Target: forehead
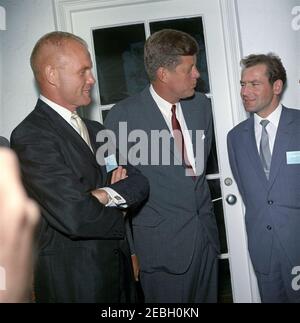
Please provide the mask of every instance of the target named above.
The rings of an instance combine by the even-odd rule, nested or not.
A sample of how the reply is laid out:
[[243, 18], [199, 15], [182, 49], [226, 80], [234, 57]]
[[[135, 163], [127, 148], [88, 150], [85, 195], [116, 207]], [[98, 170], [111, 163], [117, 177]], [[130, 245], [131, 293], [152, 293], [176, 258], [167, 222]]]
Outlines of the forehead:
[[66, 62], [66, 63], [71, 61], [73, 65], [76, 61], [77, 62], [81, 64], [90, 64], [91, 60], [89, 52], [86, 47], [82, 44], [76, 41], [71, 40], [71, 41], [66, 42], [63, 49], [62, 50], [61, 56], [62, 60]]
[[257, 65], [256, 65], [243, 69], [242, 74], [242, 79], [248, 78], [251, 79], [258, 79], [267, 78], [267, 66], [264, 64], [259, 64]]
[[180, 56], [179, 63], [179, 64], [192, 65], [196, 62], [196, 55], [192, 55], [190, 56]]

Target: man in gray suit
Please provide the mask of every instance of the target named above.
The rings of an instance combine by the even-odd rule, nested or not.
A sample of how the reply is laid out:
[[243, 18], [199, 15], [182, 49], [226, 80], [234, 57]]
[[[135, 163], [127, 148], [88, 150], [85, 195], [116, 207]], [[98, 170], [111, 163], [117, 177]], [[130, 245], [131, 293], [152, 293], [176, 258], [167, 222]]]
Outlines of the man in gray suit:
[[245, 219], [248, 236], [248, 246], [251, 258], [257, 277], [262, 302], [300, 302], [300, 177], [300, 111], [285, 108], [280, 102], [286, 81], [286, 72], [279, 57], [272, 54], [267, 55], [251, 55], [242, 60], [241, 95], [245, 109], [251, 114], [249, 118], [235, 127], [228, 135], [228, 151], [232, 171], [245, 205], [246, 211]]
[[[132, 218], [134, 259], [138, 258], [140, 265], [140, 278], [146, 302], [215, 302], [217, 298], [217, 256], [219, 249], [218, 233], [209, 190], [205, 175], [207, 159], [211, 148], [212, 130], [212, 113], [210, 103], [206, 96], [195, 91], [196, 82], [200, 75], [196, 67], [197, 42], [189, 35], [179, 31], [166, 29], [155, 33], [146, 41], [144, 54], [145, 65], [151, 84], [140, 93], [117, 104], [112, 108], [105, 121], [106, 127], [114, 130], [119, 140], [124, 139], [119, 130], [120, 122], [126, 122], [128, 133], [139, 130], [144, 133], [148, 141], [148, 146], [142, 144], [145, 140], [140, 141], [141, 152], [148, 153], [148, 162], [136, 165], [150, 182], [150, 195], [146, 203]], [[155, 145], [153, 141], [153, 135], [157, 131], [164, 137], [163, 142]], [[139, 140], [133, 142], [129, 140], [127, 154]], [[163, 162], [166, 152], [172, 157], [168, 163]], [[154, 151], [159, 145], [161, 155], [157, 156]], [[170, 145], [166, 144], [164, 133], [170, 140]]]

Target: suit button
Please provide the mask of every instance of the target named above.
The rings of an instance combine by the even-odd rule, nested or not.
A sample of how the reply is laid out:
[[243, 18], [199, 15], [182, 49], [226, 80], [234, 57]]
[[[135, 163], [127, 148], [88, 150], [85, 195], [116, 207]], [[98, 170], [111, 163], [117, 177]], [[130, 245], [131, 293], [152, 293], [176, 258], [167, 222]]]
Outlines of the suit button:
[[268, 203], [269, 205], [273, 205], [271, 204], [275, 203], [271, 200], [269, 200]]
[[119, 252], [119, 250], [118, 249], [114, 249], [113, 251], [116, 256]]
[[267, 227], [267, 231], [268, 229], [269, 231], [273, 229], [272, 228], [269, 224]]

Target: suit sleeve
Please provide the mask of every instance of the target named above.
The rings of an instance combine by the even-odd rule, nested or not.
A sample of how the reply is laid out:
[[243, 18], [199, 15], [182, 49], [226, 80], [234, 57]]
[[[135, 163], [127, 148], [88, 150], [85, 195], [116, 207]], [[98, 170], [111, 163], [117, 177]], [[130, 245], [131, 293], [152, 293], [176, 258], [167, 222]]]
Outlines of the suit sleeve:
[[[36, 200], [41, 207], [43, 215], [51, 227], [72, 239], [119, 239], [124, 237], [124, 220], [121, 212], [114, 208], [107, 208], [103, 205], [87, 191], [86, 187], [83, 182], [85, 179], [70, 169], [67, 156], [62, 153], [60, 144], [55, 136], [49, 132], [40, 129], [40, 131], [32, 130], [30, 126], [17, 132], [13, 132], [11, 140], [13, 148], [19, 157], [24, 184], [30, 196]], [[92, 167], [88, 165], [85, 167]]]
[[[119, 137], [120, 139], [119, 132], [119, 123], [122, 122], [126, 122], [127, 120], [126, 111], [126, 107], [125, 107], [120, 104], [116, 104], [111, 110], [106, 117], [104, 125], [109, 129], [113, 131], [118, 141]], [[130, 223], [132, 215], [130, 211], [125, 221], [126, 229], [126, 234], [131, 253], [131, 254], [135, 254], [135, 250], [134, 243], [131, 226]], [[129, 169], [130, 170], [135, 169], [133, 170], [137, 170], [137, 169], [130, 165], [128, 165]], [[149, 187], [148, 185], [148, 189], [149, 191]]]

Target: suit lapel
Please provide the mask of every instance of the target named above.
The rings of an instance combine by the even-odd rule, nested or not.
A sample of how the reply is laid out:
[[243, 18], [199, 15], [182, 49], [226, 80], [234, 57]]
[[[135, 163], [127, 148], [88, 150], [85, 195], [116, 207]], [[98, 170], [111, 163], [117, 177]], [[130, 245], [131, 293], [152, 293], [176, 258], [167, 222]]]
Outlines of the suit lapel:
[[259, 154], [257, 148], [254, 129], [254, 117], [252, 114], [245, 124], [243, 135], [242, 139], [244, 143], [244, 147], [245, 147], [251, 164], [257, 173], [258, 177], [262, 182], [264, 186], [268, 186], [268, 181], [264, 172]]
[[[45, 103], [39, 99], [36, 108], [38, 112], [43, 114], [49, 121], [51, 125], [59, 134], [63, 140], [71, 142], [75, 148], [81, 150], [83, 158], [87, 158], [90, 162], [94, 164], [98, 167], [95, 156], [92, 152], [88, 146], [76, 131], [55, 111]], [[92, 144], [94, 150], [95, 148], [95, 141], [91, 132], [89, 128], [88, 129]]]
[[272, 186], [279, 170], [281, 165], [285, 159], [285, 153], [288, 149], [289, 144], [291, 139], [292, 129], [291, 125], [293, 122], [293, 117], [289, 110], [283, 107], [278, 127], [274, 145], [271, 163], [269, 183], [270, 188]]

